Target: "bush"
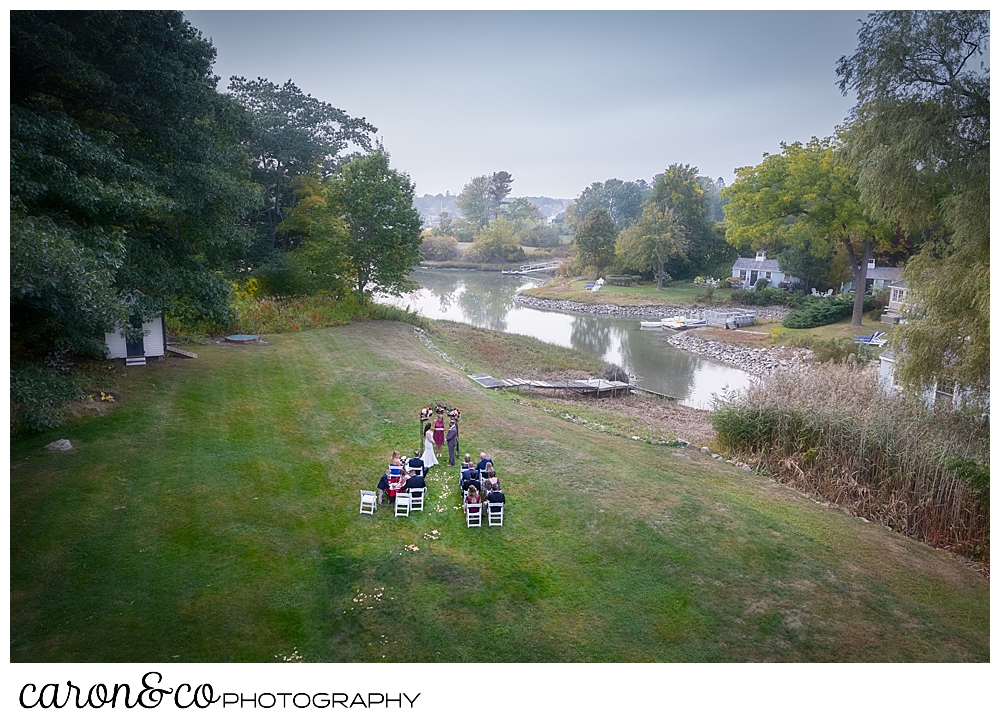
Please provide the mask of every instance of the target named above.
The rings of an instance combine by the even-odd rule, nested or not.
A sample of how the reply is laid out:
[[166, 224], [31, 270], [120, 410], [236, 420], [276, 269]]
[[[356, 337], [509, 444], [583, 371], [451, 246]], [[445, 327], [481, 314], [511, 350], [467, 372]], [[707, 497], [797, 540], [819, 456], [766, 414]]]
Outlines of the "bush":
[[793, 311], [786, 316], [782, 323], [786, 328], [812, 328], [833, 323], [844, 318], [852, 313], [854, 302], [853, 297], [848, 294], [828, 297], [808, 297], [802, 307]]
[[15, 363], [11, 365], [10, 380], [11, 410], [11, 433], [15, 435], [25, 431], [41, 431], [61, 425], [63, 421], [63, 411], [67, 402], [84, 397], [79, 382], [74, 378], [47, 365], [38, 363]]
[[776, 287], [769, 287], [758, 290], [742, 289], [735, 290], [730, 294], [731, 303], [735, 306], [764, 306], [785, 304], [789, 298], [789, 294], [783, 290]]
[[723, 448], [763, 467], [796, 488], [820, 495], [857, 514], [927, 543], [971, 554], [988, 556], [989, 536], [988, 489], [989, 431], [982, 415], [956, 408], [930, 410], [913, 397], [885, 392], [874, 372], [860, 370], [854, 365], [826, 365], [812, 366], [807, 374], [777, 373], [720, 402], [710, 418]]
[[453, 236], [435, 235], [423, 236], [421, 248], [424, 258], [428, 260], [441, 261], [451, 260], [458, 257], [460, 253], [457, 240]]
[[370, 302], [362, 306], [354, 295], [339, 299], [329, 295], [319, 294], [314, 296], [292, 297], [267, 297], [249, 300], [238, 299], [233, 303], [237, 314], [237, 320], [231, 331], [256, 334], [298, 331], [304, 329], [337, 326], [359, 321], [380, 319], [395, 320], [413, 324], [419, 324], [419, 317], [408, 309], [402, 310], [394, 306]]
[[560, 245], [561, 239], [557, 230], [550, 225], [540, 225], [533, 228], [527, 235], [524, 241], [527, 245], [539, 248], [552, 248]]
[[494, 221], [486, 228], [481, 231], [479, 236], [466, 253], [468, 260], [485, 262], [492, 261], [522, 261], [525, 257], [525, 253], [511, 224], [502, 218]]

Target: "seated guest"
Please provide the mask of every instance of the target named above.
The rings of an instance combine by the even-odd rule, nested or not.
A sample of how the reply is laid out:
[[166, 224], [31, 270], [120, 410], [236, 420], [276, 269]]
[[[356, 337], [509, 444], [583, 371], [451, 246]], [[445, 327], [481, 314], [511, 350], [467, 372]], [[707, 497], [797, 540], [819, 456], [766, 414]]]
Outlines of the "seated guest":
[[415, 474], [410, 476], [403, 487], [404, 491], [408, 491], [420, 488], [426, 488], [426, 484], [423, 475]]
[[[488, 493], [485, 498], [485, 502], [490, 503], [505, 503], [505, 497], [503, 492], [498, 488], [496, 488]], [[484, 509], [487, 509], [485, 505], [484, 504]]]
[[464, 458], [464, 460], [461, 464], [461, 469], [464, 470], [470, 469], [474, 466], [471, 460], [471, 456], [467, 453]]
[[478, 491], [480, 487], [480, 475], [477, 469], [472, 469], [470, 470], [463, 470], [462, 475], [461, 490], [465, 491], [471, 487], [475, 487]]
[[484, 481], [484, 489], [488, 490], [491, 489], [501, 489], [493, 467], [492, 462], [487, 462], [482, 476]]
[[475, 467], [481, 472], [485, 470], [487, 462], [488, 463], [492, 464], [492, 459], [487, 457], [485, 453], [481, 451], [480, 456], [480, 460]]
[[478, 489], [474, 486], [470, 486], [466, 494], [464, 506], [466, 510], [478, 505], [481, 505], [481, 500]]
[[406, 465], [411, 474], [418, 474], [422, 476], [425, 474], [425, 468], [424, 463], [418, 452], [415, 452], [413, 456], [408, 460]]

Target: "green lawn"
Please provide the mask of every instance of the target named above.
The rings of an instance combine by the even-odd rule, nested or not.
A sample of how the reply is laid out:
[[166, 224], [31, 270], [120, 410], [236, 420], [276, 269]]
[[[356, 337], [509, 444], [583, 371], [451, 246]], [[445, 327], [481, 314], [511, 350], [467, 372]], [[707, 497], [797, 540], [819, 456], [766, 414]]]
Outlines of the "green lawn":
[[695, 304], [706, 305], [728, 305], [731, 293], [730, 289], [714, 289], [710, 303], [697, 297], [704, 297], [707, 289], [695, 286], [689, 281], [677, 282], [673, 285], [667, 285], [661, 290], [657, 290], [655, 281], [633, 286], [618, 286], [604, 285], [597, 293], [584, 289], [589, 280], [557, 278], [550, 284], [521, 292], [539, 298], [562, 299], [584, 303], [610, 303], [620, 305], [662, 305], [691, 306]]
[[[946, 554], [814, 503], [778, 485], [692, 451], [660, 447], [603, 434], [479, 388], [420, 344], [408, 326], [388, 321], [266, 336], [269, 346], [198, 347], [199, 359], [151, 365], [123, 380], [116, 411], [11, 444], [11, 660], [23, 661], [272, 661], [297, 649], [306, 661], [983, 661], [989, 659], [989, 582]], [[358, 515], [358, 489], [373, 488], [393, 449], [412, 450], [418, 435], [416, 411], [439, 399], [462, 409], [462, 451], [492, 453], [509, 500], [504, 528], [465, 529], [452, 471], [433, 469], [427, 511], [396, 519], [384, 508], [373, 517]], [[43, 452], [40, 446], [62, 436], [73, 441], [71, 452]]]

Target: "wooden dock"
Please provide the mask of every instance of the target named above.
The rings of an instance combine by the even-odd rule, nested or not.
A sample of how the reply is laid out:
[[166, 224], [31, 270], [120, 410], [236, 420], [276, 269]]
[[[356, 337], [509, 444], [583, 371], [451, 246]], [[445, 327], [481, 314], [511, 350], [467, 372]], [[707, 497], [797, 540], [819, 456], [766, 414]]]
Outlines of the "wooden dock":
[[551, 390], [563, 390], [567, 393], [571, 392], [579, 394], [594, 394], [599, 397], [603, 391], [613, 395], [628, 391], [633, 388], [628, 382], [610, 381], [603, 379], [576, 380], [560, 382], [550, 382], [517, 378], [498, 379], [486, 374], [469, 374], [469, 378], [488, 389], [515, 388], [524, 387]]

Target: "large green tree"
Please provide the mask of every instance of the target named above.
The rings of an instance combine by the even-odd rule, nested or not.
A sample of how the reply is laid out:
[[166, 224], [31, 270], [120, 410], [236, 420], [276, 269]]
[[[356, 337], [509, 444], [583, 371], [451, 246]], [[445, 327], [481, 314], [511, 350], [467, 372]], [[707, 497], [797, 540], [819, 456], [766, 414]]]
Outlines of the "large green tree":
[[490, 175], [478, 176], [471, 179], [463, 188], [456, 201], [464, 220], [468, 223], [477, 231], [487, 226], [502, 214], [504, 206], [504, 200], [510, 192], [514, 178], [507, 171], [499, 171]]
[[330, 179], [326, 199], [330, 207], [336, 209], [346, 228], [346, 237], [343, 250], [347, 261], [346, 273], [352, 281], [360, 300], [365, 303], [370, 292], [399, 293], [410, 289], [412, 285], [407, 278], [409, 272], [421, 259], [421, 221], [419, 213], [413, 206], [414, 185], [407, 175], [390, 167], [389, 156], [380, 151], [353, 160], [344, 165], [340, 173]]
[[606, 210], [619, 231], [641, 218], [643, 201], [649, 196], [651, 189], [644, 180], [633, 182], [611, 178], [604, 182], [595, 182], [583, 190], [573, 205], [573, 214], [578, 225], [596, 208], [601, 207]]
[[248, 112], [251, 119], [250, 134], [247, 145], [252, 162], [253, 177], [265, 190], [266, 204], [260, 219], [260, 236], [266, 241], [265, 248], [256, 255], [266, 257], [268, 249], [288, 250], [294, 246], [294, 234], [280, 232], [279, 227], [285, 216], [285, 209], [292, 207], [294, 202], [293, 180], [297, 175], [318, 171], [322, 177], [331, 175], [350, 157], [349, 150], [369, 152], [374, 148], [372, 139], [377, 130], [363, 118], [353, 118], [342, 110], [302, 92], [290, 79], [280, 86], [262, 78], [251, 80], [234, 75], [230, 80], [229, 91]]
[[148, 319], [166, 311], [217, 321], [229, 320], [228, 285], [220, 273], [245, 251], [250, 239], [241, 223], [260, 202], [259, 190], [250, 180], [247, 159], [240, 145], [248, 125], [242, 110], [232, 99], [217, 92], [212, 67], [216, 51], [178, 12], [15, 11], [11, 13], [10, 181], [11, 205], [11, 317], [12, 355], [32, 359], [54, 351], [102, 354], [104, 333], [136, 316]]
[[690, 273], [707, 272], [732, 255], [726, 243], [721, 227], [709, 218], [715, 186], [711, 179], [698, 175], [699, 168], [684, 164], [672, 164], [662, 173], [655, 177], [647, 203], [662, 209], [666, 206], [672, 210], [683, 227], [687, 243], [686, 255], [687, 267], [679, 270]]
[[722, 192], [728, 202], [724, 207], [727, 223], [726, 239], [738, 249], [747, 245], [779, 251], [790, 245], [806, 248], [821, 259], [830, 259], [838, 245], [846, 252], [855, 288], [852, 325], [862, 326], [867, 263], [874, 250], [888, 251], [897, 237], [891, 224], [875, 221], [860, 204], [855, 174], [836, 150], [838, 144], [832, 139], [814, 139], [807, 143], [782, 144], [782, 154], [766, 156], [759, 166], [736, 168], [736, 181]]
[[598, 206], [589, 212], [584, 220], [578, 224], [574, 239], [578, 254], [584, 259], [589, 259], [594, 266], [599, 268], [607, 264], [614, 255], [618, 230], [615, 223], [610, 214], [603, 206]]
[[988, 390], [990, 369], [989, 178], [990, 75], [988, 66], [989, 16], [988, 11], [895, 11], [874, 13], [861, 25], [856, 53], [841, 58], [837, 68], [843, 92], [855, 91], [858, 101], [850, 116], [846, 140], [847, 157], [857, 173], [861, 204], [875, 217], [898, 223], [910, 232], [925, 232], [932, 238], [905, 268], [914, 312], [900, 337], [905, 349], [899, 368], [899, 377], [920, 384], [948, 377], [971, 389]]
[[655, 270], [657, 274], [657, 289], [661, 291], [667, 264], [679, 264], [685, 261], [684, 251], [687, 245], [685, 230], [675, 213], [668, 207], [659, 208], [648, 202], [639, 221], [633, 224], [620, 233], [616, 245], [616, 251], [624, 266], [639, 272]]

